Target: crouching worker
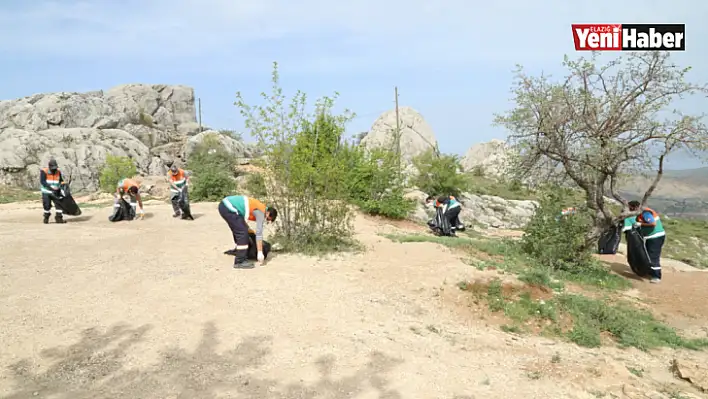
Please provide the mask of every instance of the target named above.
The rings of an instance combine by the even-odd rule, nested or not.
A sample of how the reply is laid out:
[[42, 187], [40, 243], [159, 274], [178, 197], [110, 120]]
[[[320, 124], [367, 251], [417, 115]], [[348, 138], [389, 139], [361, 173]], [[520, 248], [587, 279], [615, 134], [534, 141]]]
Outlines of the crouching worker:
[[442, 212], [442, 217], [446, 220], [450, 230], [448, 235], [444, 226], [437, 226], [441, 228], [444, 235], [456, 236], [455, 231], [464, 231], [464, 226], [460, 221], [459, 216], [461, 209], [461, 203], [453, 196], [442, 196], [436, 199], [432, 196], [428, 196], [426, 199], [426, 205], [430, 206], [432, 204], [436, 209], [440, 209]]
[[168, 174], [169, 187], [171, 194], [170, 198], [174, 213], [173, 217], [178, 217], [182, 216], [183, 219], [189, 216], [180, 208], [180, 198], [183, 204], [188, 204], [188, 190], [189, 178], [183, 169], [179, 168], [175, 165], [171, 165]]
[[226, 251], [225, 254], [235, 254], [234, 268], [254, 268], [253, 263], [248, 260], [249, 237], [249, 227], [246, 220], [256, 221], [256, 231], [255, 231], [257, 251], [257, 259], [260, 264], [265, 260], [265, 256], [263, 252], [263, 229], [265, 222], [274, 222], [277, 217], [277, 210], [264, 204], [259, 200], [242, 195], [227, 196], [219, 203], [218, 210], [221, 216], [227, 223], [232, 233], [234, 242], [236, 246], [233, 250]]
[[64, 183], [63, 177], [61, 172], [58, 168], [58, 164], [56, 160], [52, 159], [48, 162], [48, 167], [40, 170], [40, 188], [42, 196], [43, 212], [44, 212], [43, 223], [48, 225], [51, 214], [52, 203], [55, 208], [55, 222], [61, 224], [66, 222], [63, 218], [63, 210], [59, 202], [61, 195], [61, 187]]
[[[644, 208], [635, 220], [634, 225], [640, 228], [640, 232], [645, 241], [645, 247], [651, 263], [651, 283], [659, 283], [662, 278], [662, 274], [660, 262], [661, 260], [661, 254], [665, 240], [665, 230], [658, 214], [653, 210], [649, 208]], [[639, 210], [641, 205], [639, 201], [631, 201], [628, 205], [631, 212]], [[629, 223], [625, 219], [625, 226]]]
[[[139, 191], [139, 187], [138, 183], [131, 179], [126, 178], [119, 181], [116, 189], [114, 201], [114, 207], [120, 207], [120, 201], [126, 193], [129, 197], [129, 203], [132, 209], [133, 213], [142, 219], [144, 216], [143, 203]], [[136, 213], [136, 208], [139, 204], [139, 211]]]

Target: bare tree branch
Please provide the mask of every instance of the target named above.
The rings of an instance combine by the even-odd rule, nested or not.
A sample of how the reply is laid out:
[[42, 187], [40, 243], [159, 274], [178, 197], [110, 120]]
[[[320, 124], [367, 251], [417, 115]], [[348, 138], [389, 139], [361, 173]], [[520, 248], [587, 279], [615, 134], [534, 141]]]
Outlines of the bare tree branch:
[[664, 164], [665, 154], [662, 154], [659, 158], [659, 163], [657, 173], [652, 183], [645, 193], [642, 199], [641, 203], [641, 207], [644, 208], [648, 200], [658, 185], [663, 175], [663, 168]]

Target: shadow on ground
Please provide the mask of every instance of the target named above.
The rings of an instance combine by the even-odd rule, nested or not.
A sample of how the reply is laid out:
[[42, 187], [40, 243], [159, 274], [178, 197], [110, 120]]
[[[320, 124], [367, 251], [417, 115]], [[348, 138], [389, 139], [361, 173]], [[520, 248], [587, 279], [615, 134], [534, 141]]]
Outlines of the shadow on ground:
[[620, 275], [626, 278], [631, 279], [637, 281], [643, 281], [643, 279], [635, 274], [627, 265], [620, 263], [614, 262], [610, 264], [611, 270]]
[[65, 220], [69, 223], [78, 223], [85, 222], [90, 220], [95, 216], [93, 215], [81, 215], [83, 216], [71, 217], [67, 217]]
[[333, 356], [322, 357], [315, 362], [321, 376], [317, 382], [311, 385], [303, 383], [283, 384], [278, 381], [253, 377], [248, 374], [265, 363], [270, 352], [270, 337], [252, 337], [245, 339], [231, 350], [220, 354], [215, 350], [219, 343], [214, 323], [206, 323], [200, 344], [193, 353], [180, 348], [165, 348], [158, 363], [144, 369], [126, 369], [128, 353], [135, 344], [142, 341], [151, 327], [147, 325], [135, 328], [125, 325], [116, 325], [103, 334], [96, 329], [85, 330], [80, 341], [70, 346], [43, 350], [39, 355], [52, 365], [40, 372], [29, 358], [9, 366], [10, 374], [15, 383], [15, 391], [4, 399], [47, 398], [59, 399], [166, 398], [213, 399], [228, 393], [230, 397], [250, 399], [283, 399], [290, 398], [311, 399], [324, 397], [333, 399], [354, 397], [373, 387], [381, 399], [401, 399], [400, 393], [389, 389], [385, 375], [402, 362], [377, 352], [371, 354], [369, 363], [353, 374], [339, 379], [332, 379], [331, 374], [335, 361]]
[[[145, 212], [143, 215], [143, 219], [150, 219], [154, 217], [155, 216], [153, 212]], [[138, 219], [137, 216], [136, 219]]]

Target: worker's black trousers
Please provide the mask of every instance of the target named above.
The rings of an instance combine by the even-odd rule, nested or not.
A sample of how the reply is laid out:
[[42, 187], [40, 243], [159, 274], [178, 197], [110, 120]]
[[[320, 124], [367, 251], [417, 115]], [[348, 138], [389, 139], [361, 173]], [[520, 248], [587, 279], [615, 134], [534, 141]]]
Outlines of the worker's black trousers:
[[249, 245], [249, 239], [248, 226], [243, 216], [236, 213], [232, 212], [225, 206], [223, 202], [220, 202], [218, 208], [219, 213], [228, 225], [232, 233], [234, 242], [236, 246], [236, 251], [235, 264], [247, 261], [247, 253]]
[[651, 277], [660, 279], [662, 278], [661, 259], [661, 254], [663, 246], [665, 242], [665, 235], [660, 237], [653, 238], [645, 240], [645, 246], [649, 257], [651, 261]]
[[454, 231], [460, 223], [459, 219], [459, 215], [461, 210], [461, 207], [457, 206], [458, 207], [451, 208], [445, 211], [444, 216], [449, 222], [452, 229]]
[[42, 193], [42, 203], [45, 216], [46, 215], [51, 215], [51, 209], [53, 203], [54, 205], [57, 218], [63, 216], [63, 211], [60, 205], [58, 200], [52, 195], [46, 193]]

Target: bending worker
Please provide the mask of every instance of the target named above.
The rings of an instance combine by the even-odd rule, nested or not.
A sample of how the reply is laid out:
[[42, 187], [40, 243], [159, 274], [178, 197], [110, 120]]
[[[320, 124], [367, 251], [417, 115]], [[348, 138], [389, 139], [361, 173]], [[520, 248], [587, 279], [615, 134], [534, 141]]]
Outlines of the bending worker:
[[[129, 202], [133, 211], [134, 215], [139, 215], [140, 219], [144, 217], [144, 213], [142, 200], [139, 191], [139, 187], [138, 183], [131, 179], [125, 178], [118, 182], [115, 194], [114, 206], [120, 206], [120, 201], [123, 197], [123, 195], [128, 194], [129, 198]], [[139, 206], [139, 212], [136, 213], [136, 201]]]
[[66, 222], [63, 218], [63, 211], [59, 203], [59, 199], [61, 198], [61, 187], [64, 183], [62, 172], [58, 168], [58, 164], [55, 159], [51, 159], [48, 163], [48, 167], [40, 170], [40, 188], [42, 196], [42, 202], [44, 215], [43, 219], [43, 223], [48, 225], [51, 214], [52, 203], [54, 204], [55, 210], [55, 222], [61, 224]]
[[461, 203], [453, 196], [441, 196], [436, 199], [432, 196], [428, 196], [426, 199], [426, 205], [433, 203], [434, 208], [438, 208], [442, 207], [443, 211], [443, 216], [449, 221], [453, 236], [455, 235], [455, 231], [464, 227], [459, 219], [459, 215], [461, 210]]
[[255, 266], [247, 258], [249, 243], [249, 229], [246, 219], [256, 222], [256, 233], [257, 259], [259, 263], [263, 262], [265, 258], [263, 251], [263, 228], [265, 222], [274, 222], [277, 217], [277, 210], [273, 207], [267, 206], [259, 200], [242, 195], [227, 196], [219, 203], [218, 210], [221, 216], [226, 222], [231, 230], [234, 242], [236, 246], [234, 250], [226, 251], [227, 254], [235, 253], [234, 268], [252, 268]]
[[[639, 227], [640, 233], [645, 241], [645, 247], [651, 262], [651, 283], [659, 283], [662, 278], [661, 263], [661, 254], [665, 240], [665, 230], [658, 214], [653, 210], [649, 208], [643, 208], [641, 212], [634, 220], [633, 226]], [[633, 212], [639, 210], [641, 205], [639, 201], [629, 201], [629, 210]], [[629, 221], [625, 218], [625, 230]]]
[[180, 209], [179, 202], [181, 196], [184, 196], [185, 202], [188, 201], [188, 190], [189, 178], [183, 169], [179, 168], [175, 165], [170, 165], [170, 170], [168, 173], [168, 179], [171, 196], [170, 198], [174, 213], [172, 217], [178, 217], [182, 216], [182, 210]]

